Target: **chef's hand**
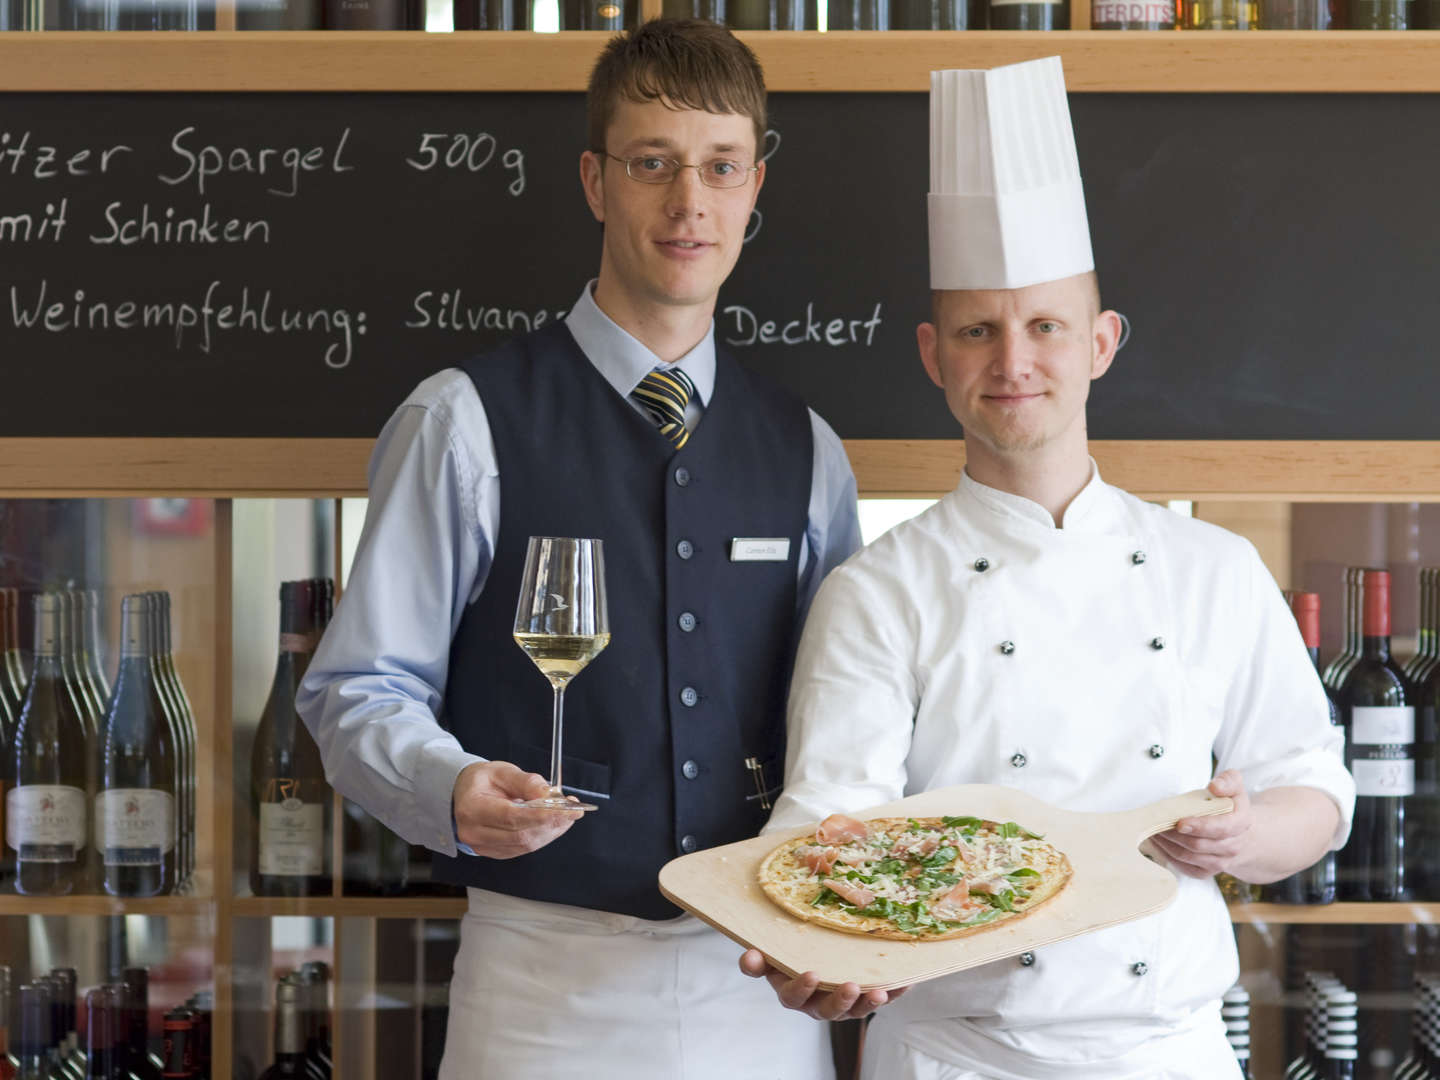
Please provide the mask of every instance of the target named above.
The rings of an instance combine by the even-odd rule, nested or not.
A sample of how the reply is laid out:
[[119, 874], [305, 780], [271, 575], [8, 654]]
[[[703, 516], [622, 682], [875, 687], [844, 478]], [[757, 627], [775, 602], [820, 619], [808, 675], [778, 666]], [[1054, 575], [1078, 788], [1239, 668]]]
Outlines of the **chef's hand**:
[[549, 789], [547, 781], [537, 774], [523, 771], [516, 765], [501, 761], [475, 762], [461, 770], [453, 788], [452, 805], [458, 838], [480, 855], [500, 859], [513, 858], [544, 847], [570, 828], [584, 813], [521, 807], [515, 804], [515, 799], [533, 799], [545, 796]]
[[889, 991], [873, 990], [863, 993], [855, 982], [847, 982], [828, 992], [818, 991], [819, 976], [811, 971], [792, 978], [770, 965], [758, 950], [749, 949], [740, 958], [740, 970], [751, 977], [767, 979], [781, 1003], [787, 1008], [803, 1012], [815, 1019], [829, 1021], [863, 1018], [904, 993], [907, 988], [903, 987]]
[[1228, 770], [1217, 775], [1207, 787], [1212, 795], [1232, 798], [1234, 805], [1231, 812], [1209, 817], [1180, 819], [1172, 829], [1151, 838], [1152, 842], [1170, 861], [1176, 870], [1190, 877], [1203, 878], [1222, 872], [1233, 873], [1250, 853], [1253, 840], [1254, 813], [1240, 771]]

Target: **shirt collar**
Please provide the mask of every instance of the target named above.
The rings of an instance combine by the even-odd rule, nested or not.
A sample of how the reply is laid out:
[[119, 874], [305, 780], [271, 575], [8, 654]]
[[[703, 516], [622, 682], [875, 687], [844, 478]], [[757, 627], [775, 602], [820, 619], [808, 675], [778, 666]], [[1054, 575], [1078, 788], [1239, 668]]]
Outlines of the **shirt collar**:
[[628, 397], [645, 375], [658, 367], [663, 370], [682, 369], [695, 385], [700, 405], [707, 405], [714, 389], [716, 366], [713, 318], [706, 334], [696, 346], [672, 364], [665, 364], [647, 347], [603, 312], [593, 300], [593, 279], [586, 286], [565, 319], [567, 327], [590, 362], [621, 397]]
[[[1064, 511], [1062, 527], [1065, 531], [1098, 533], [1112, 531], [1119, 516], [1119, 507], [1110, 496], [1110, 488], [1102, 481], [1097, 463], [1090, 458], [1091, 471], [1089, 480]], [[959, 489], [1000, 517], [1058, 530], [1048, 509], [1028, 498], [985, 485], [973, 479], [968, 471], [963, 471]]]

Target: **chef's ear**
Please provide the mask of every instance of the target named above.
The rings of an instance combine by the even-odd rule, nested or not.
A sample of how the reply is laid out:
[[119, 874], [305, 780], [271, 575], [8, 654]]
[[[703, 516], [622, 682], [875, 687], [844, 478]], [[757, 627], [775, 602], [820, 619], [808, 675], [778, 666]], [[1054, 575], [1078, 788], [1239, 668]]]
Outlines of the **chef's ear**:
[[604, 161], [597, 153], [587, 150], [581, 153], [579, 165], [580, 179], [587, 203], [595, 219], [603, 225], [604, 219], [603, 172]]
[[938, 352], [938, 333], [935, 324], [930, 322], [923, 322], [917, 326], [917, 343], [922, 363], [930, 379], [938, 387], [945, 388], [940, 372]]
[[1106, 310], [1097, 314], [1093, 327], [1093, 350], [1091, 379], [1098, 379], [1108, 370], [1121, 343], [1124, 330], [1122, 315], [1113, 310]]

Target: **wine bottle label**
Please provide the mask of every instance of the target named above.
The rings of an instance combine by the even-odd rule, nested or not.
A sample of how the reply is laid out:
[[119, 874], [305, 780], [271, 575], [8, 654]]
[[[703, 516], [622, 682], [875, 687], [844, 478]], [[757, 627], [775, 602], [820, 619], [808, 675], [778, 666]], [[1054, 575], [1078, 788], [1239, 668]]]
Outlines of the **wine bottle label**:
[[259, 871], [262, 875], [291, 876], [314, 876], [323, 874], [324, 835], [323, 804], [307, 803], [292, 797], [279, 802], [261, 803], [259, 809]]
[[1357, 759], [1352, 762], [1351, 772], [1355, 782], [1357, 796], [1390, 797], [1409, 796], [1415, 794], [1415, 764], [1412, 758], [1391, 759]]
[[1175, 5], [1147, 0], [1140, 2], [1129, 0], [1097, 0], [1092, 6], [1092, 25], [1143, 24], [1158, 24], [1164, 26], [1174, 26]]
[[1364, 707], [1358, 706], [1352, 709], [1351, 740], [1352, 745], [1409, 745], [1415, 741], [1415, 710], [1412, 706]]
[[56, 785], [25, 785], [10, 789], [6, 799], [6, 842], [22, 861], [57, 863], [74, 862], [84, 847], [86, 839], [86, 802], [84, 792], [79, 788]]
[[151, 789], [117, 788], [101, 792], [96, 798], [96, 842], [106, 866], [157, 866], [163, 863], [164, 855], [175, 846], [175, 821], [174, 798], [169, 793]]
[[298, 653], [313, 653], [316, 642], [315, 635], [309, 634], [280, 633], [279, 648], [281, 652]]

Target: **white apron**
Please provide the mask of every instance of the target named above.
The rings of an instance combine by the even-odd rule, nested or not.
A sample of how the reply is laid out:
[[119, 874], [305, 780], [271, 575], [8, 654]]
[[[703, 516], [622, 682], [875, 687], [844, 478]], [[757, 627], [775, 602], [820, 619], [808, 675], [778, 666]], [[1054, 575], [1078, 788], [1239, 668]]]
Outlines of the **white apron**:
[[663, 922], [517, 898], [471, 888], [450, 990], [448, 1030], [439, 1080], [758, 1080], [833, 1080], [828, 1026], [780, 1006], [766, 980], [748, 978], [738, 971], [739, 946], [689, 915]]

